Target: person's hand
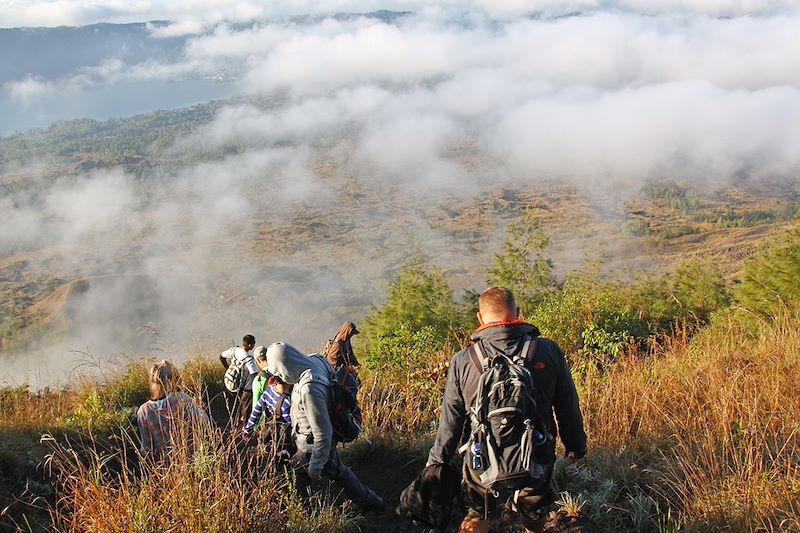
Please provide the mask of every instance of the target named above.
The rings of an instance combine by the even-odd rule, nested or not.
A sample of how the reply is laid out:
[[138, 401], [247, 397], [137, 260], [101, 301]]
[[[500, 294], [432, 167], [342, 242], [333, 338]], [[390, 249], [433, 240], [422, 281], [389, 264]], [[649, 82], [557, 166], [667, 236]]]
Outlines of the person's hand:
[[317, 481], [317, 482], [321, 480], [321, 472], [315, 471], [310, 470], [312, 469], [308, 469], [308, 474], [309, 478], [313, 481]]

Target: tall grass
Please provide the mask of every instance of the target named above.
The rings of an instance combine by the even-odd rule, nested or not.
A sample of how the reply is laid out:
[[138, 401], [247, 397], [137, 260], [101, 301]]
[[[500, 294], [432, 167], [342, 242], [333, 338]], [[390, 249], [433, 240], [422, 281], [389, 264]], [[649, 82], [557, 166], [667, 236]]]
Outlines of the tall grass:
[[[643, 487], [663, 508], [669, 508], [689, 528], [700, 530], [761, 531], [791, 531], [800, 528], [800, 338], [800, 317], [786, 313], [770, 322], [763, 321], [754, 336], [752, 327], [732, 318], [721, 318], [689, 341], [682, 339], [672, 342], [645, 360], [631, 354], [603, 373], [587, 373], [582, 381], [582, 402], [592, 450], [598, 454], [592, 462], [606, 476]], [[620, 475], [627, 465], [629, 472]]]
[[44, 442], [53, 448], [46, 464], [56, 482], [58, 499], [50, 509], [54, 531], [75, 533], [90, 532], [126, 533], [171, 532], [246, 532], [278, 529], [312, 532], [349, 531], [360, 520], [346, 507], [324, 499], [301, 501], [292, 487], [293, 478], [286, 469], [275, 462], [272, 450], [259, 447], [244, 447], [242, 443], [206, 421], [192, 419], [179, 425], [179, 439], [165, 461], [148, 456], [140, 457], [136, 450], [137, 441], [131, 432], [121, 433], [115, 446], [104, 446], [97, 440], [82, 446], [45, 437]]
[[[654, 344], [647, 354], [630, 351], [606, 366], [584, 365], [576, 375], [590, 445], [588, 457], [575, 467], [559, 461], [555, 475], [576, 502], [608, 531], [800, 531], [800, 316], [786, 312], [769, 322], [720, 317], [690, 338], [685, 332]], [[115, 381], [74, 392], [35, 393], [22, 389], [1, 391], [3, 431], [31, 432], [43, 427], [63, 427], [67, 420], [79, 437], [60, 436], [45, 443], [53, 449], [50, 463], [59, 497], [49, 506], [54, 531], [253, 531], [278, 527], [293, 531], [345, 531], [360, 524], [348, 509], [327, 500], [308, 505], [292, 496], [291, 477], [277, 475], [278, 469], [256, 474], [271, 464], [263, 452], [244, 454], [231, 438], [213, 427], [197, 430], [196, 445], [183, 447], [167, 465], [138, 460], [131, 415], [145, 381], [133, 375], [144, 370], [132, 368]], [[370, 438], [374, 443], [423, 457], [434, 436], [450, 353], [433, 353], [422, 367], [365, 371], [360, 395]], [[190, 393], [207, 401], [218, 395], [221, 372], [213, 362], [202, 359], [186, 364], [183, 382]]]

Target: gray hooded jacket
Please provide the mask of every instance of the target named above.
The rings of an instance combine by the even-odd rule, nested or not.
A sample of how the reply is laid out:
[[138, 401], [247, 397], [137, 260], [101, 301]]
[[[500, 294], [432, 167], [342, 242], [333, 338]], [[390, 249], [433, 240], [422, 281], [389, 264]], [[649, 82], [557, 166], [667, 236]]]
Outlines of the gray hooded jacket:
[[292, 346], [284, 343], [273, 343], [267, 350], [268, 371], [277, 376], [287, 383], [294, 385], [291, 401], [291, 419], [293, 424], [292, 433], [299, 451], [311, 454], [308, 470], [310, 474], [315, 475], [320, 473], [330, 457], [335, 445], [330, 416], [331, 398], [331, 386], [333, 382], [333, 370], [327, 361], [317, 354], [307, 356]]

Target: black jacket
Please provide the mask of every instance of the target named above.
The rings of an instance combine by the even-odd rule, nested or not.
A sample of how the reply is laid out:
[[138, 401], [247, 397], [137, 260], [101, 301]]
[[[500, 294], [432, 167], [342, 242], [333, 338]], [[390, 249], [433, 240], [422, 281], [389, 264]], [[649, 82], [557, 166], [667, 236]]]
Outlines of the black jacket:
[[[555, 436], [560, 435], [567, 451], [575, 452], [579, 457], [586, 453], [586, 437], [577, 394], [570, 370], [563, 353], [556, 343], [548, 339], [538, 338], [535, 353], [528, 367], [531, 372], [538, 393], [537, 406], [541, 416], [549, 425], [549, 431]], [[455, 355], [450, 364], [436, 440], [429, 454], [428, 464], [446, 464], [455, 453], [460, 443], [465, 423], [469, 418], [467, 411], [477, 391], [477, 384], [480, 373], [471, 360], [467, 348]], [[501, 354], [513, 356], [522, 350], [525, 339], [529, 336], [539, 337], [539, 330], [530, 324], [516, 323], [510, 325], [501, 324], [477, 331], [470, 339], [475, 343], [479, 343], [484, 355], [490, 357]]]

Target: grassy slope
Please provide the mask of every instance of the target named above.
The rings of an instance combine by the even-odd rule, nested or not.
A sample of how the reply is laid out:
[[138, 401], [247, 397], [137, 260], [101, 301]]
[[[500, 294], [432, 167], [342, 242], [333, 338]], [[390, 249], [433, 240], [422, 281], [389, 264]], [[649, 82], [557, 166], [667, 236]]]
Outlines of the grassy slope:
[[[578, 377], [591, 453], [578, 467], [558, 468], [559, 481], [605, 531], [792, 531], [800, 527], [800, 427], [795, 413], [800, 412], [800, 316], [783, 316], [774, 323], [761, 323], [756, 333], [732, 320], [720, 320], [690, 340], [671, 340], [646, 356], [630, 354], [602, 373], [589, 372]], [[432, 437], [430, 424], [436, 419], [447, 354], [437, 354], [430, 368], [399, 375], [372, 374], [364, 376], [363, 401], [374, 449], [362, 442], [345, 450], [346, 459], [394, 506], [400, 489], [420, 467]], [[88, 385], [78, 392], [35, 394], [24, 391], [3, 391], [0, 419], [5, 446], [26, 451], [32, 459], [41, 458], [44, 450], [33, 444], [36, 433], [46, 430], [62, 436], [66, 432], [105, 434], [120, 420], [128, 420], [145, 393], [144, 367], [135, 367], [126, 375], [105, 385]], [[72, 531], [125, 531], [123, 516], [143, 518], [141, 512], [166, 512], [156, 496], [165, 488], [157, 483], [123, 479], [121, 486], [110, 478], [93, 476], [102, 459], [89, 456], [82, 470], [73, 470], [72, 485], [63, 485], [60, 527]], [[226, 491], [253, 488], [262, 481], [222, 481], [229, 467], [215, 462], [203, 476], [188, 467], [177, 467], [165, 484], [186, 497], [201, 498], [202, 503], [174, 505], [160, 524], [218, 524], [210, 530], [226, 531], [236, 512], [227, 505], [212, 505], [208, 498], [221, 500]], [[197, 360], [185, 372], [188, 389], [197, 392], [207, 386], [218, 392], [219, 370]], [[1, 457], [6, 487], [22, 488], [21, 476], [36, 475], [8, 462], [13, 455], [7, 449]], [[286, 524], [293, 520], [313, 525], [316, 518], [287, 502], [288, 507], [275, 508], [273, 519]], [[407, 531], [403, 522], [389, 515], [361, 524], [365, 531]], [[340, 508], [317, 508], [332, 531], [354, 525]], [[245, 508], [261, 500], [256, 490], [240, 501]], [[236, 519], [256, 527], [260, 518], [238, 514]], [[199, 505], [203, 508], [203, 522], [194, 520]], [[64, 460], [61, 468], [69, 470], [70, 461]], [[18, 503], [11, 512], [25, 509]]]

